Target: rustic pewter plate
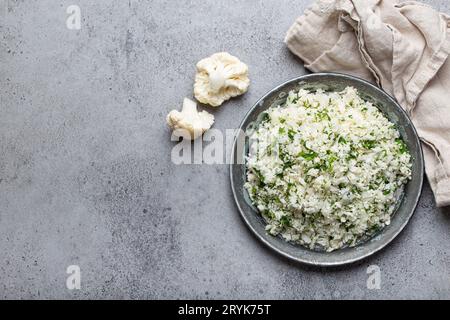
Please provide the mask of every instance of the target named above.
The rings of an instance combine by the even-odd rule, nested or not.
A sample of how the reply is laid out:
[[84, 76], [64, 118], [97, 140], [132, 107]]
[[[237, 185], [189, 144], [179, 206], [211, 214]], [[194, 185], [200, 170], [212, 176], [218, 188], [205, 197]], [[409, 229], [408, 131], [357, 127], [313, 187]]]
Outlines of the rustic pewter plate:
[[303, 246], [288, 242], [279, 236], [275, 237], [266, 233], [264, 220], [251, 203], [247, 192], [244, 187], [246, 179], [246, 172], [245, 157], [248, 152], [248, 141], [246, 137], [244, 145], [236, 139], [233, 146], [230, 173], [232, 191], [242, 218], [253, 233], [266, 245], [283, 256], [305, 264], [317, 266], [336, 266], [352, 263], [370, 256], [388, 245], [404, 228], [412, 216], [419, 200], [423, 184], [424, 164], [421, 146], [416, 130], [408, 116], [393, 98], [375, 86], [361, 79], [347, 75], [331, 73], [322, 73], [302, 76], [289, 81], [275, 88], [261, 98], [249, 111], [240, 125], [240, 129], [245, 132], [247, 128], [258, 124], [258, 116], [271, 106], [284, 104], [288, 91], [303, 88], [313, 90], [321, 88], [326, 91], [342, 91], [348, 86], [354, 86], [364, 98], [378, 107], [390, 121], [396, 124], [402, 137], [409, 148], [412, 158], [412, 180], [408, 182], [402, 195], [400, 196], [390, 224], [376, 234], [352, 248], [348, 247], [328, 253], [323, 251], [311, 250]]

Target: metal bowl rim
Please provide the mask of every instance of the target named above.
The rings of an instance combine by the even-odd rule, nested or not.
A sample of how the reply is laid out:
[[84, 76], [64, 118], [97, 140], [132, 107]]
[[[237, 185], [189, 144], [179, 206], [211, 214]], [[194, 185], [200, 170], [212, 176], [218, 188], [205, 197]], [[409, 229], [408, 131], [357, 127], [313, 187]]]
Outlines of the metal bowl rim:
[[419, 162], [420, 171], [419, 191], [414, 201], [411, 211], [406, 219], [394, 233], [383, 243], [375, 249], [354, 258], [341, 261], [327, 262], [317, 262], [297, 257], [275, 247], [270, 243], [255, 229], [247, 218], [237, 199], [237, 193], [235, 186], [233, 175], [233, 169], [235, 156], [236, 145], [238, 136], [236, 136], [233, 142], [231, 154], [230, 169], [230, 179], [233, 196], [241, 217], [247, 226], [258, 239], [266, 246], [281, 255], [291, 260], [307, 265], [318, 267], [333, 267], [355, 263], [368, 257], [378, 252], [383, 249], [393, 241], [404, 229], [411, 219], [414, 214], [423, 190], [424, 162], [423, 151], [419, 136], [415, 127], [406, 111], [402, 108], [394, 98], [383, 90], [371, 83], [361, 78], [351, 75], [333, 72], [322, 72], [303, 75], [286, 81], [265, 93], [250, 109], [245, 115], [239, 126], [239, 130], [243, 130], [243, 126], [247, 119], [265, 98], [289, 84], [307, 79], [311, 77], [331, 76], [345, 78], [362, 83], [368, 86], [386, 96], [391, 103], [397, 107], [404, 116], [413, 131], [416, 142], [419, 147], [418, 157], [417, 161]]

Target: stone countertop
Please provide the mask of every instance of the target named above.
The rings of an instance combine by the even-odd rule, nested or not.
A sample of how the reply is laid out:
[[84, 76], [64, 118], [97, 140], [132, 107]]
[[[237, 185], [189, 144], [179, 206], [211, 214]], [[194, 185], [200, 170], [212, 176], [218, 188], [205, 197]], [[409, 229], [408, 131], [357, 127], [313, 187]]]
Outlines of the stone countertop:
[[[213, 111], [218, 129], [236, 128], [250, 107], [259, 97], [279, 83], [305, 73], [301, 61], [292, 56], [283, 44], [284, 33], [311, 1], [292, 0], [124, 1], [52, 0], [18, 1], [4, 0], [0, 5], [0, 176], [0, 298], [51, 298], [74, 299], [99, 298], [259, 298], [263, 299], [350, 298], [374, 299], [389, 298], [450, 298], [450, 209], [436, 209], [428, 183], [412, 221], [393, 243], [376, 255], [355, 265], [332, 269], [309, 268], [289, 261], [273, 253], [254, 238], [241, 220], [231, 195], [228, 165], [174, 165], [170, 156], [173, 145], [164, 119], [169, 110], [180, 107], [184, 97], [191, 97], [196, 61], [224, 49], [237, 56], [249, 65], [252, 83], [248, 93]], [[81, 30], [71, 30], [66, 27], [67, 7], [74, 4], [81, 8]], [[67, 267], [75, 264], [81, 269], [81, 290], [69, 290], [66, 285]], [[367, 289], [368, 268], [371, 264], [380, 267], [381, 289]], [[450, 3], [445, 0], [425, 1], [450, 14]]]

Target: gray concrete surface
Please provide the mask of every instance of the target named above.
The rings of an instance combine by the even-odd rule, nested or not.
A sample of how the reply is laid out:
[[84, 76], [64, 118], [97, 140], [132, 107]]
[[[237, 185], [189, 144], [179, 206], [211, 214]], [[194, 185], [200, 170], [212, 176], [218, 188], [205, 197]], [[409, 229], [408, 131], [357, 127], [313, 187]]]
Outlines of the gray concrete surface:
[[[192, 95], [194, 65], [199, 59], [223, 49], [235, 54], [250, 66], [252, 83], [250, 91], [243, 97], [230, 102], [215, 112], [217, 129], [235, 128], [255, 100], [280, 82], [305, 73], [301, 62], [289, 54], [282, 41], [288, 27], [310, 2], [297, 0], [168, 1], [0, 0], [0, 298], [64, 299], [109, 298], [279, 298], [294, 299], [317, 298], [450, 298], [450, 209], [437, 209], [427, 184], [416, 214], [404, 232], [387, 248], [372, 258], [352, 266], [328, 270], [308, 268], [283, 259], [262, 246], [245, 227], [236, 210], [230, 190], [227, 165], [175, 165], [170, 162], [171, 142], [164, 118], [169, 110], [180, 107], [183, 97]], [[80, 5], [82, 17], [81, 31], [66, 29], [66, 8], [73, 4]], [[81, 290], [67, 290], [66, 285], [66, 267], [79, 264], [81, 271]], [[366, 269], [374, 263], [381, 268], [381, 290], [368, 290]], [[449, 14], [450, 8], [448, 0], [426, 1]]]

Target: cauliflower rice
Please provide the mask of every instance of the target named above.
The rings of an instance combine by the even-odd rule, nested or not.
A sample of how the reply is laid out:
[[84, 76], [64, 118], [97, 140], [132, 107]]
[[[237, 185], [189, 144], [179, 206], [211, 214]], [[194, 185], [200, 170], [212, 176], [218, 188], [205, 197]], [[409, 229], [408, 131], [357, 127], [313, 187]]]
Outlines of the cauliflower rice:
[[331, 251], [348, 246], [353, 246], [382, 228], [390, 224], [390, 219], [395, 209], [395, 204], [404, 186], [411, 177], [411, 156], [396, 127], [371, 103], [363, 100], [355, 88], [349, 87], [342, 92], [306, 91], [290, 92], [285, 105], [271, 108], [266, 111], [260, 124], [249, 134], [250, 148], [247, 159], [247, 181], [245, 185], [251, 200], [267, 223], [266, 230], [273, 235], [280, 235], [285, 239], [315, 249]]

